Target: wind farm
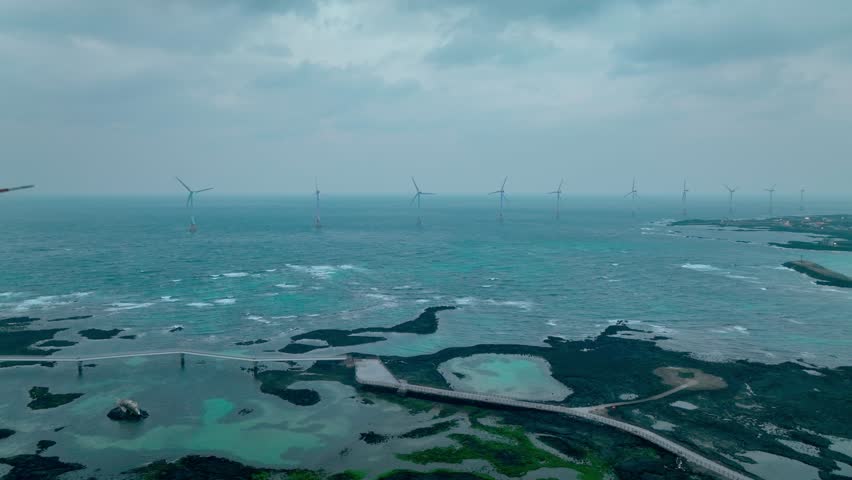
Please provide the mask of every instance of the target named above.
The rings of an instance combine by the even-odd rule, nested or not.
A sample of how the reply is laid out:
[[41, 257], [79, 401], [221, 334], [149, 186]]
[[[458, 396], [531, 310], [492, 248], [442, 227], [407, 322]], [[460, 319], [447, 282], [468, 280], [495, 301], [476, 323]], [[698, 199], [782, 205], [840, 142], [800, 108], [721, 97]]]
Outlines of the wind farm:
[[624, 195], [624, 198], [631, 198], [632, 216], [636, 217], [636, 202], [639, 196], [638, 194], [637, 183], [635, 176], [632, 182], [632, 186], [630, 191]]
[[498, 222], [502, 223], [504, 219], [503, 213], [504, 203], [507, 199], [506, 195], [505, 188], [508, 178], [508, 176], [506, 176], [499, 189], [491, 192], [490, 191], [489, 195], [499, 194], [499, 201], [498, 214], [497, 216]]
[[414, 177], [412, 175], [411, 180], [414, 186], [416, 192], [410, 201], [410, 205], [414, 205], [416, 202], [417, 210], [417, 225], [422, 227], [421, 202], [421, 197], [425, 195], [430, 196], [436, 194], [431, 192], [422, 192]]
[[190, 209], [190, 220], [189, 233], [197, 233], [197, 225], [195, 220], [194, 211], [194, 199], [196, 194], [203, 192], [208, 191], [213, 189], [213, 187], [209, 187], [197, 190], [194, 190], [186, 184], [183, 180], [178, 177], [175, 177], [180, 184], [184, 187], [188, 194], [186, 201], [186, 207]]
[[561, 179], [559, 184], [556, 190], [555, 190], [548, 193], [556, 196], [556, 208], [555, 217], [557, 220], [560, 219], [560, 211], [562, 192], [562, 187], [565, 179]]
[[734, 212], [734, 194], [738, 189], [738, 187], [731, 187], [726, 184], [725, 183], [724, 188], [728, 191], [729, 195], [729, 200], [728, 204], [729, 206], [728, 210], [729, 214], [733, 214]]

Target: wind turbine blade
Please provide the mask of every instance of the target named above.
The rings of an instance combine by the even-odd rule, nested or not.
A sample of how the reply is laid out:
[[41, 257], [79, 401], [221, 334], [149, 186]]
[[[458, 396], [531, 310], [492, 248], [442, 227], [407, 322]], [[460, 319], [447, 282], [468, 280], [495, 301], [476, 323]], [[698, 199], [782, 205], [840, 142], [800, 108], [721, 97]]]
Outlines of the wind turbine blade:
[[501, 191], [505, 189], [505, 186], [508, 179], [507, 175], [504, 179], [504, 180], [501, 187]]
[[208, 188], [207, 188], [195, 191], [194, 193], [198, 193], [211, 190], [215, 187], [210, 187]]
[[417, 192], [419, 193], [420, 191], [419, 187], [415, 180], [413, 176], [411, 178], [412, 182], [414, 185]]
[[178, 177], [175, 177], [183, 186], [186, 190], [191, 192], [192, 191], [191, 188]]
[[413, 205], [418, 198], [420, 194], [419, 192], [413, 196], [410, 202], [410, 206]]
[[560, 193], [557, 189], [557, 191], [546, 192], [549, 194], [558, 194]]
[[562, 187], [564, 182], [564, 179], [561, 179], [560, 182], [559, 187], [558, 185], [557, 191], [561, 192]]
[[627, 193], [622, 197], [625, 198], [630, 196], [635, 193], [632, 191]]
[[186, 207], [190, 207], [192, 203], [193, 194], [190, 192], [187, 198], [186, 205]]
[[421, 195], [436, 195], [436, 193], [428, 192], [420, 192]]
[[497, 191], [489, 192], [488, 195], [492, 195], [494, 194], [501, 193], [501, 191], [499, 190]]

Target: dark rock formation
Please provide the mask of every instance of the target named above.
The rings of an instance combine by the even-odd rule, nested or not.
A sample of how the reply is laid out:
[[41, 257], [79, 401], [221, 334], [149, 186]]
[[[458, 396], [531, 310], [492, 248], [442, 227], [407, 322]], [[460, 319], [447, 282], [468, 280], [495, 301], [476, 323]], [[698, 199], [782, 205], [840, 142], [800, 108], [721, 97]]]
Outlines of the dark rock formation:
[[814, 262], [801, 260], [797, 261], [784, 262], [783, 266], [791, 269], [811, 277], [817, 280], [817, 284], [822, 285], [833, 286], [845, 288], [852, 288], [852, 278], [824, 267]]
[[108, 412], [107, 416], [112, 420], [116, 421], [137, 422], [149, 416], [148, 412], [139, 408], [138, 404], [134, 401], [125, 399], [118, 402], [118, 405]]
[[80, 316], [74, 316], [59, 318], [47, 320], [49, 322], [54, 322], [70, 320], [78, 320], [92, 318], [92, 315], [84, 315]]
[[17, 433], [13, 430], [5, 428], [0, 428], [0, 440], [7, 438]]
[[39, 320], [39, 318], [24, 316], [19, 317], [11, 317], [0, 319], [0, 327], [16, 327], [25, 326], [35, 321]]
[[39, 344], [38, 347], [66, 347], [75, 345], [79, 342], [70, 341], [66, 340], [50, 340]]
[[3, 480], [53, 480], [68, 472], [84, 469], [84, 465], [73, 463], [64, 463], [59, 460], [59, 457], [45, 457], [33, 454], [23, 454], [5, 458], [0, 458], [0, 463], [12, 466], [12, 470], [3, 477]]
[[372, 445], [376, 444], [385, 443], [389, 438], [385, 435], [379, 434], [370, 430], [369, 432], [361, 433], [360, 436], [360, 440]]
[[104, 330], [95, 328], [78, 331], [78, 334], [88, 339], [92, 340], [96, 340], [109, 339], [114, 337], [120, 333], [124, 329], [118, 329]]
[[126, 335], [122, 336], [117, 337], [120, 339], [133, 340], [137, 338], [137, 336], [135, 335]]
[[174, 327], [169, 330], [170, 333], [178, 332], [184, 330], [184, 327], [183, 327], [179, 325]]
[[49, 355], [58, 351], [55, 349], [44, 349], [34, 348], [33, 345], [39, 342], [52, 339], [56, 333], [67, 330], [63, 328], [58, 329], [29, 330], [17, 331], [3, 331], [0, 335], [0, 355]]
[[51, 440], [41, 440], [37, 442], [37, 447], [36, 454], [39, 455], [48, 449], [56, 444], [56, 442]]
[[266, 343], [269, 341], [265, 339], [257, 339], [255, 340], [251, 340], [239, 342], [236, 342], [235, 345], [242, 346], [246, 346], [260, 344]]
[[290, 343], [283, 348], [278, 351], [280, 352], [292, 354], [300, 354], [307, 353], [314, 350], [321, 348], [326, 348], [318, 346], [300, 343]]
[[30, 397], [32, 401], [28, 403], [28, 407], [33, 410], [48, 409], [64, 405], [73, 401], [82, 396], [82, 393], [77, 393], [55, 394], [50, 393], [48, 387], [32, 387], [29, 392]]

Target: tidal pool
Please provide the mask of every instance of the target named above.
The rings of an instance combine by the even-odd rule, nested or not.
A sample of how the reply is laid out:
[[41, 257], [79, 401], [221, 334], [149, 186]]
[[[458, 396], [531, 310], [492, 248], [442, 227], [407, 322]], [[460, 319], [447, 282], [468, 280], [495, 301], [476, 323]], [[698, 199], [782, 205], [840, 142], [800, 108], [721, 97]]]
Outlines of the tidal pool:
[[438, 370], [454, 390], [504, 395], [518, 399], [540, 401], [562, 401], [574, 391], [552, 377], [550, 364], [542, 358], [530, 356], [497, 354], [478, 354], [470, 356], [451, 359], [439, 365]]
[[765, 479], [782, 480], [817, 480], [820, 478], [818, 469], [810, 466], [798, 461], [764, 452], [760, 451], [752, 451], [744, 455], [757, 462], [756, 464], [743, 464], [744, 468], [751, 473]]

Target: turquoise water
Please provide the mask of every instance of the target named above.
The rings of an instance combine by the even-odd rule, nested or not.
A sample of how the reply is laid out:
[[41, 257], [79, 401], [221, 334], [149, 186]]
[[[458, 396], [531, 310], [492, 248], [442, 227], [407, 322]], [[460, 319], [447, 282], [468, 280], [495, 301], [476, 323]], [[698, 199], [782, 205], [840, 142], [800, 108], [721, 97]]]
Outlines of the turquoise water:
[[[425, 306], [446, 304], [462, 307], [442, 314], [436, 335], [390, 335], [388, 341], [345, 350], [406, 355], [436, 351], [449, 346], [494, 343], [537, 344], [551, 334], [575, 339], [597, 334], [612, 321], [629, 320], [668, 338], [661, 345], [711, 359], [747, 358], [771, 362], [800, 358], [826, 366], [852, 364], [852, 338], [837, 333], [847, 331], [852, 292], [817, 285], [803, 276], [780, 267], [781, 263], [801, 255], [852, 274], [850, 254], [810, 253], [769, 247], [765, 242], [795, 237], [779, 233], [721, 231], [699, 227], [671, 229], [664, 222], [678, 217], [679, 202], [654, 197], [642, 199], [637, 217], [632, 218], [628, 203], [614, 198], [567, 198], [561, 222], [554, 221], [552, 200], [544, 196], [516, 196], [506, 209], [504, 224], [496, 223], [494, 198], [437, 196], [424, 203], [424, 227], [416, 226], [416, 214], [402, 197], [328, 197], [323, 204], [324, 229], [313, 230], [311, 197], [246, 198], [209, 196], [199, 200], [195, 213], [200, 231], [188, 235], [188, 213], [181, 198], [49, 198], [33, 195], [10, 195], [0, 199], [0, 220], [5, 234], [0, 249], [0, 317], [26, 315], [45, 319], [88, 314], [93, 318], [63, 322], [56, 338], [81, 341], [65, 354], [181, 346], [232, 352], [282, 348], [294, 334], [315, 329], [392, 325], [415, 317]], [[122, 335], [137, 335], [136, 340], [85, 341], [75, 332], [88, 327], [125, 329]], [[717, 218], [726, 214], [725, 201], [695, 198], [690, 217]], [[738, 217], [765, 214], [764, 199], [740, 199]], [[811, 210], [830, 214], [845, 211], [843, 202], [827, 201], [810, 205]], [[269, 339], [270, 343], [240, 348], [235, 341]], [[776, 214], [797, 213], [796, 205], [778, 205]], [[168, 332], [175, 324], [185, 327], [181, 332]], [[34, 323], [32, 329], [60, 324]]]

